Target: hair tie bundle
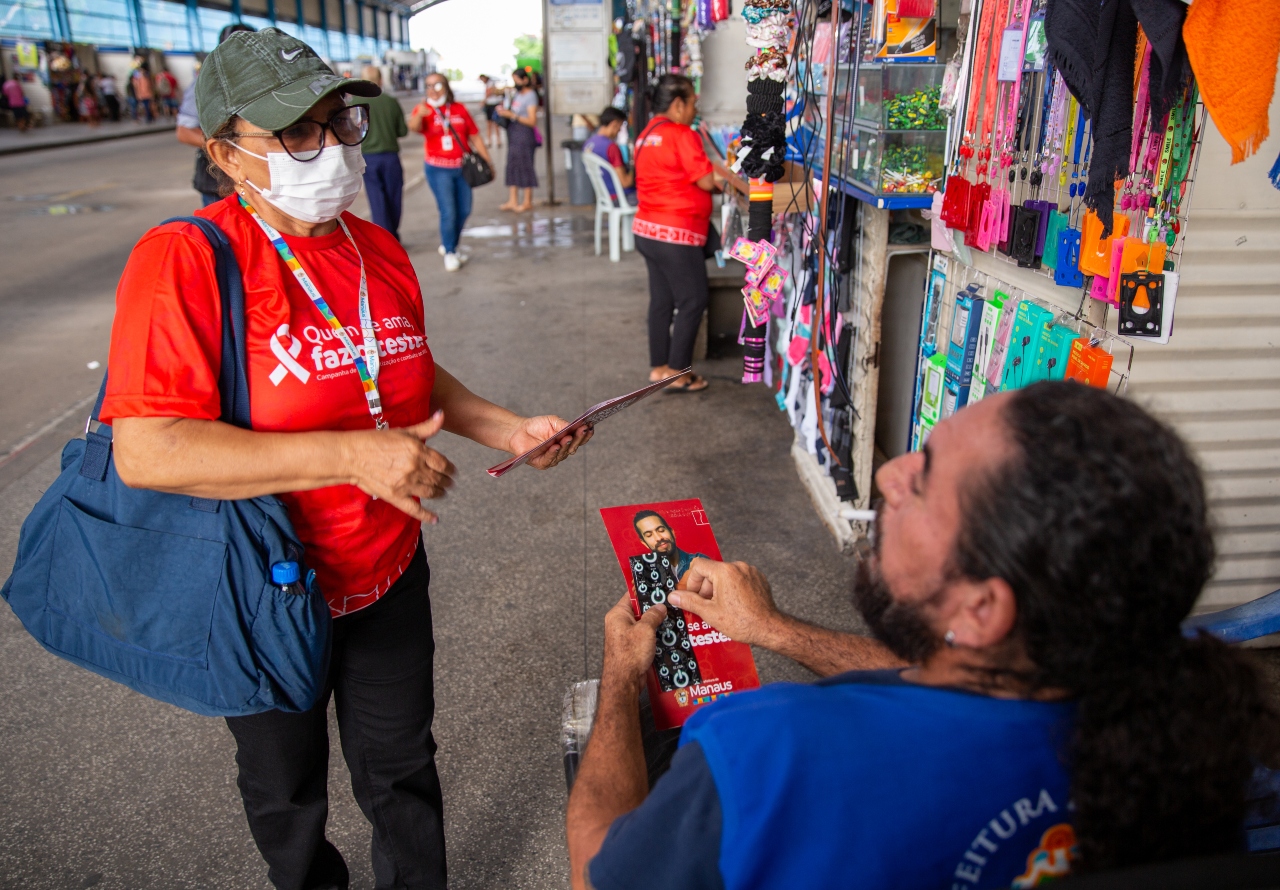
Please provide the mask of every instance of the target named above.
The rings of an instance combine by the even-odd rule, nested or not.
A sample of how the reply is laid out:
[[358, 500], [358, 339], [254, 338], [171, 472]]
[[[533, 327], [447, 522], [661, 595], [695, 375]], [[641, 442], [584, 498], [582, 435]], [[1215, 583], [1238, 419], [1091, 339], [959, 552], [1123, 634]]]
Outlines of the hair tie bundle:
[[[747, 114], [741, 127], [737, 166], [750, 180], [747, 239], [756, 242], [766, 242], [772, 239], [773, 202], [773, 183], [783, 178], [786, 149], [785, 116], [785, 81], [789, 64], [786, 51], [791, 42], [791, 0], [748, 0], [741, 13], [746, 23], [746, 42], [759, 50], [745, 65], [748, 83]], [[749, 307], [744, 316], [740, 341], [744, 347], [743, 383], [761, 382], [765, 370], [767, 343], [767, 318], [752, 314]]]

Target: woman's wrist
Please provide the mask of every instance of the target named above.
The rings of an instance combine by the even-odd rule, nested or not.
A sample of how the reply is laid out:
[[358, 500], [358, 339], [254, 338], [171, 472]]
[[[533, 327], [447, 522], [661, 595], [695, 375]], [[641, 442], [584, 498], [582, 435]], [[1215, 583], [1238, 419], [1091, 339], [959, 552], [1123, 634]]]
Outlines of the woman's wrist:
[[513, 456], [518, 456], [529, 449], [518, 445], [514, 442], [529, 419], [512, 413], [506, 421], [506, 427], [503, 440], [505, 444], [502, 449]]

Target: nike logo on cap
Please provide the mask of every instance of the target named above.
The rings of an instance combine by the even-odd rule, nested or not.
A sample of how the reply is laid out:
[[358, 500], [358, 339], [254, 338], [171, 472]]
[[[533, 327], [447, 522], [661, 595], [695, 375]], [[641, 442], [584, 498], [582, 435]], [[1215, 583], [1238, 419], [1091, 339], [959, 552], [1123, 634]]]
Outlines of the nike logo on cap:
[[282, 49], [280, 51], [280, 55], [283, 60], [287, 62], [293, 62], [299, 55], [304, 50], [300, 47], [288, 52], [287, 52]]

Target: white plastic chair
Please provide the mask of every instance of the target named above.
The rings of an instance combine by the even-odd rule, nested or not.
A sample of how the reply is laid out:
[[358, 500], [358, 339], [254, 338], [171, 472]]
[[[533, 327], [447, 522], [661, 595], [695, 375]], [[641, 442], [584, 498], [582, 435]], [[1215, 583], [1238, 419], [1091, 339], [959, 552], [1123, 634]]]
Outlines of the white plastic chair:
[[[629, 204], [620, 178], [614, 167], [605, 160], [590, 152], [583, 150], [582, 157], [586, 172], [591, 182], [597, 198], [595, 220], [595, 255], [601, 254], [601, 226], [603, 214], [608, 214], [609, 237], [609, 254], [612, 262], [620, 261], [619, 241], [622, 250], [629, 251], [634, 250], [634, 238], [630, 223], [638, 208]], [[617, 203], [612, 198], [605, 180], [605, 175], [611, 179], [615, 193], [618, 197]]]

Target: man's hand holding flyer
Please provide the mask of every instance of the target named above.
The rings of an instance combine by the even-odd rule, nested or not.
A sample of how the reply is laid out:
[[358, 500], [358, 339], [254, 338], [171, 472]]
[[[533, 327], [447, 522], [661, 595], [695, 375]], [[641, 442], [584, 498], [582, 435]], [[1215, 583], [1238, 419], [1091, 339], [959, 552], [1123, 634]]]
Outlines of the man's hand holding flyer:
[[681, 726], [695, 710], [711, 701], [760, 685], [749, 646], [729, 639], [692, 612], [679, 609], [668, 601], [669, 594], [679, 586], [695, 558], [720, 560], [720, 552], [700, 500], [688, 500], [607, 508], [600, 510], [620, 564], [627, 579], [630, 598], [636, 618], [661, 604], [668, 613], [658, 629], [654, 660], [646, 678], [656, 727], [666, 729]]

